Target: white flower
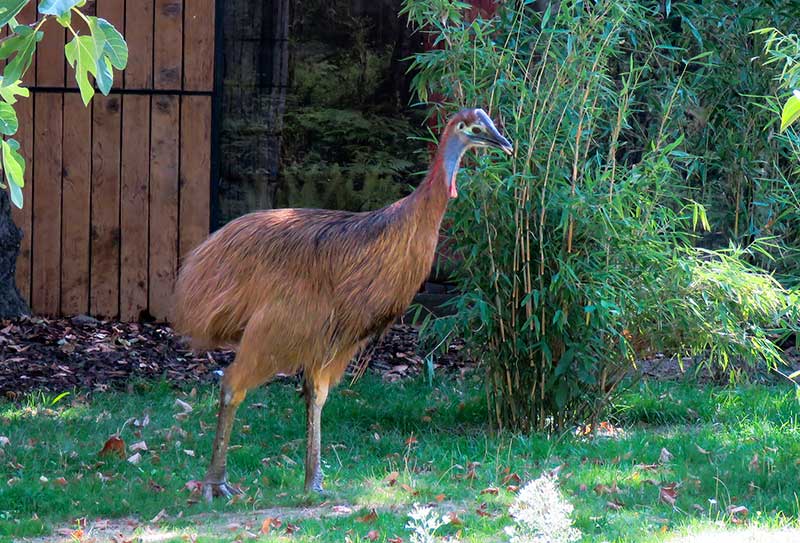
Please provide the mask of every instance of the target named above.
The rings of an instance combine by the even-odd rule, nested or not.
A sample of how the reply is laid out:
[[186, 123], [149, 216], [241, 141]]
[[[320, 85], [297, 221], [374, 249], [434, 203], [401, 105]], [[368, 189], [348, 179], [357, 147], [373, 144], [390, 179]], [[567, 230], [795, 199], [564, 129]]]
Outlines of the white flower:
[[443, 525], [449, 523], [450, 519], [449, 515], [439, 516], [430, 506], [421, 506], [416, 503], [408, 515], [411, 519], [406, 526], [412, 532], [410, 538], [410, 543], [435, 543], [435, 531]]
[[571, 543], [581, 538], [581, 532], [572, 526], [572, 520], [570, 516], [574, 507], [564, 498], [556, 482], [556, 477], [545, 474], [537, 479], [526, 484], [519, 492], [517, 497], [510, 507], [509, 512], [515, 522], [515, 526], [506, 528], [506, 533], [510, 536], [509, 543]]

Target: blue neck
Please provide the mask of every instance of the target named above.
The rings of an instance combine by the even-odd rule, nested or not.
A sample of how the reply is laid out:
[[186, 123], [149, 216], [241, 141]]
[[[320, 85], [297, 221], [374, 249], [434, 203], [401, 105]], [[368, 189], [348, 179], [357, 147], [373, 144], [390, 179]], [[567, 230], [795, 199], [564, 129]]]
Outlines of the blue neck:
[[461, 159], [467, 148], [458, 136], [452, 135], [446, 142], [442, 155], [442, 162], [445, 172], [445, 178], [448, 188], [455, 182], [455, 177], [458, 171]]

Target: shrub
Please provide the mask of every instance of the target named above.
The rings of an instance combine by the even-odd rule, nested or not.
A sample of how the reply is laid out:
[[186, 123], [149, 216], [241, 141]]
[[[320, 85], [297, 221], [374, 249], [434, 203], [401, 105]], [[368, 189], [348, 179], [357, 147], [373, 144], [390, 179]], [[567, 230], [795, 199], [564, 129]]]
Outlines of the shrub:
[[705, 355], [706, 360], [725, 364], [732, 359], [778, 363], [782, 352], [767, 338], [789, 327], [791, 307], [789, 295], [772, 277], [744, 261], [743, 255], [765, 253], [764, 244], [718, 252], [694, 249], [695, 232], [708, 226], [705, 208], [691, 199], [685, 180], [700, 159], [682, 149], [679, 105], [687, 73], [706, 62], [706, 54], [676, 62], [655, 40], [651, 23], [658, 15], [634, 0], [562, 1], [558, 12], [538, 12], [525, 2], [505, 4], [494, 20], [463, 21], [458, 2], [406, 0], [404, 9], [415, 26], [433, 34], [447, 47], [415, 56], [415, 89], [423, 102], [435, 91], [452, 98], [447, 109], [479, 104], [497, 118], [517, 147], [511, 160], [478, 156], [476, 167], [462, 171], [460, 197], [449, 209], [454, 249], [463, 259], [457, 315], [434, 321], [429, 329], [443, 335], [454, 326], [485, 361], [488, 404], [498, 427], [559, 430], [577, 421], [592, 422], [632, 369], [637, 358], [655, 350]]

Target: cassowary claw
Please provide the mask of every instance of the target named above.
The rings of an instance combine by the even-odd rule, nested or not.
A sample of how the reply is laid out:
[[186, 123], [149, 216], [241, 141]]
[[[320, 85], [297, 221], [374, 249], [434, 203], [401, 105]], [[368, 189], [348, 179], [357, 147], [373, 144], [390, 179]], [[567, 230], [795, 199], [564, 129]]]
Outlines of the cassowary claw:
[[203, 484], [203, 496], [207, 502], [211, 502], [216, 497], [222, 497], [229, 499], [236, 495], [241, 495], [242, 491], [238, 488], [231, 485], [225, 481], [219, 482], [213, 482], [205, 481]]

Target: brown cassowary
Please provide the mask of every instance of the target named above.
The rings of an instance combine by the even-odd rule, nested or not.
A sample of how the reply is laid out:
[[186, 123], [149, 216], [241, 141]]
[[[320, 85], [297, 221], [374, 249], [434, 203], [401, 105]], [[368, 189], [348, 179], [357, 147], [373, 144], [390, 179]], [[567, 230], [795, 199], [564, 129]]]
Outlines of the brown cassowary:
[[253, 212], [228, 223], [187, 256], [177, 281], [177, 331], [191, 337], [196, 348], [236, 345], [236, 358], [223, 374], [218, 422], [211, 463], [204, 481], [204, 497], [228, 496], [239, 491], [226, 482], [226, 455], [235, 412], [248, 391], [280, 373], [293, 374], [302, 370], [307, 414], [306, 491], [321, 491], [320, 446], [320, 417], [330, 387], [338, 382], [352, 357], [373, 337], [382, 333], [406, 308], [431, 270], [440, 226], [449, 198], [457, 197], [456, 176], [463, 153], [471, 147], [497, 147], [510, 154], [513, 149], [482, 109], [467, 109], [454, 116], [446, 126], [428, 174], [412, 194], [380, 210], [359, 213], [312, 209], [279, 209]]

